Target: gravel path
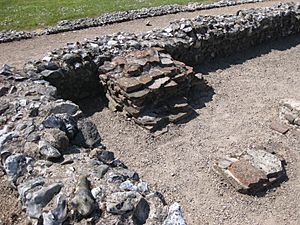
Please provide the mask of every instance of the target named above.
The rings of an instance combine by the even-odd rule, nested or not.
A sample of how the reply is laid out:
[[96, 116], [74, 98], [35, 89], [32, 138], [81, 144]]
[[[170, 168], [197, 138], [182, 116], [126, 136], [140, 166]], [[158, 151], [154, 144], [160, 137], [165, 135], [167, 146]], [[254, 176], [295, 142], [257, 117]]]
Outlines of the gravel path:
[[[152, 186], [161, 191], [169, 202], [180, 201], [184, 209], [188, 224], [204, 224], [269, 225], [300, 224], [300, 182], [300, 133], [292, 132], [285, 136], [278, 134], [269, 128], [272, 120], [278, 116], [278, 103], [281, 98], [293, 98], [300, 99], [300, 57], [300, 34], [280, 41], [270, 43], [252, 50], [224, 60], [215, 62], [212, 66], [202, 66], [198, 69], [206, 74], [205, 77], [215, 93], [200, 97], [206, 106], [198, 109], [199, 116], [185, 124], [170, 127], [168, 132], [155, 138], [144, 132], [131, 121], [126, 121], [123, 117], [111, 112], [106, 108], [91, 117], [97, 125], [106, 145], [131, 168], [135, 169]], [[255, 197], [240, 194], [236, 192], [216, 175], [212, 169], [213, 161], [217, 158], [232, 153], [242, 152], [250, 144], [264, 145], [268, 144], [282, 146], [279, 151], [285, 158], [288, 164], [287, 169], [289, 180], [278, 188], [268, 193], [263, 197]]]
[[[120, 31], [127, 32], [144, 32], [156, 28], [164, 27], [171, 21], [183, 18], [193, 18], [199, 15], [212, 15], [236, 13], [238, 10], [245, 9], [270, 6], [276, 3], [283, 2], [290, 2], [287, 0], [272, 0], [266, 2], [247, 4], [223, 8], [220, 8], [195, 12], [191, 12], [175, 14], [158, 17], [143, 19], [100, 27], [76, 31], [57, 34], [46, 36], [36, 37], [32, 39], [19, 41], [10, 43], [4, 43], [0, 44], [0, 65], [5, 63], [10, 64], [20, 69], [26, 61], [30, 60], [42, 58], [46, 52], [58, 47], [65, 46], [67, 42], [74, 42], [83, 40], [85, 38], [91, 38], [98, 36], [115, 33]], [[153, 26], [146, 26], [146, 21], [150, 21]]]

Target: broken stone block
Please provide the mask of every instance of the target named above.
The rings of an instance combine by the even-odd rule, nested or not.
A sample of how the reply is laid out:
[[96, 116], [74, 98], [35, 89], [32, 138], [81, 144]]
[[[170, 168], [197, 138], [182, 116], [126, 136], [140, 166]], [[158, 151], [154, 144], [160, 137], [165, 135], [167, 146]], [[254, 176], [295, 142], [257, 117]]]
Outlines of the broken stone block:
[[238, 157], [226, 157], [218, 161], [215, 166], [216, 171], [233, 185], [239, 192], [243, 193], [252, 194], [256, 194], [260, 192], [265, 191], [274, 183], [283, 181], [287, 176], [284, 167], [284, 163], [283, 159], [276, 155], [268, 152], [264, 150], [260, 149], [251, 148], [244, 153]]
[[299, 100], [291, 99], [284, 99], [280, 101], [280, 111], [279, 113], [280, 119], [288, 124], [299, 126], [300, 126], [300, 102]]
[[289, 126], [286, 126], [288, 125], [282, 123], [282, 122], [277, 121], [273, 121], [270, 126], [271, 129], [276, 131], [282, 134], [286, 134], [289, 130]]

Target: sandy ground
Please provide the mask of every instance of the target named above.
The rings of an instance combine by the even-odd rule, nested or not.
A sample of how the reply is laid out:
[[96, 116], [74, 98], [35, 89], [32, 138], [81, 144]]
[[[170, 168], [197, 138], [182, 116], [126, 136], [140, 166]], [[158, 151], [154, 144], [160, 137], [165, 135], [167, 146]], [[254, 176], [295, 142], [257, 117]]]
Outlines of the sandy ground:
[[[199, 15], [208, 15], [229, 14], [236, 13], [238, 10], [245, 9], [270, 6], [276, 3], [283, 2], [290, 2], [287, 0], [272, 0], [266, 2], [242, 5], [223, 8], [220, 8], [195, 12], [191, 12], [175, 14], [158, 17], [143, 19], [100, 27], [51, 35], [38, 37], [32, 39], [19, 41], [19, 42], [6, 43], [0, 44], [0, 65], [5, 63], [10, 64], [20, 69], [28, 60], [40, 59], [45, 56], [46, 52], [58, 47], [62, 47], [66, 45], [66, 43], [71, 42], [81, 41], [85, 38], [95, 38], [93, 37], [120, 32], [144, 32], [156, 28], [162, 28], [169, 24], [170, 21], [183, 18], [193, 18]], [[150, 21], [153, 26], [146, 26], [146, 21]]]
[[[268, 43], [251, 50], [223, 60], [216, 61], [209, 65], [200, 66], [196, 69], [204, 74], [213, 91], [205, 95], [199, 94], [199, 98], [194, 103], [199, 116], [184, 124], [170, 126], [168, 132], [156, 137], [144, 131], [131, 121], [127, 121], [120, 115], [111, 112], [106, 108], [92, 114], [91, 118], [95, 121], [106, 145], [112, 151], [131, 168], [137, 171], [151, 186], [164, 194], [168, 202], [178, 201], [182, 204], [188, 224], [232, 224], [267, 225], [300, 224], [300, 157], [299, 153], [300, 145], [300, 133], [291, 132], [284, 136], [272, 131], [269, 126], [273, 118], [277, 116], [278, 104], [279, 100], [287, 97], [300, 99], [300, 34], [280, 41]], [[215, 159], [226, 154], [240, 152], [252, 143], [257, 144], [274, 144], [282, 146], [281, 152], [287, 160], [287, 171], [289, 180], [276, 189], [271, 191], [262, 197], [255, 197], [238, 194], [212, 171], [212, 164]], [[197, 12], [172, 15], [150, 19], [152, 27], [145, 27], [145, 20], [128, 22], [109, 26], [36, 38], [29, 40], [4, 44], [0, 44], [0, 64], [9, 62], [19, 68], [27, 60], [42, 57], [46, 51], [73, 41], [81, 40], [85, 37], [91, 37], [121, 31], [143, 31], [157, 27], [165, 26], [169, 21], [183, 17], [192, 17], [201, 13]], [[15, 214], [20, 214], [20, 209], [15, 192], [9, 188], [9, 184], [0, 173], [0, 219], [7, 224], [24, 224], [24, 216], [16, 218]], [[275, 1], [256, 4], [202, 11], [201, 14], [235, 13], [239, 9], [272, 5]], [[97, 98], [93, 103], [93, 109], [96, 103], [102, 104]]]
[[[269, 225], [300, 224], [300, 157], [299, 153], [300, 145], [300, 133], [291, 132], [286, 136], [277, 133], [269, 128], [270, 124], [278, 115], [278, 101], [283, 98], [293, 98], [300, 99], [300, 34], [280, 41], [268, 43], [253, 50], [239, 54], [225, 60], [215, 62], [210, 66], [199, 66], [198, 70], [204, 73], [209, 85], [213, 88], [213, 92], [198, 98], [200, 102], [205, 103], [205, 107], [197, 109], [199, 116], [185, 124], [170, 127], [167, 133], [157, 137], [148, 134], [131, 122], [105, 108], [100, 112], [93, 114], [92, 118], [97, 125], [107, 147], [123, 160], [129, 167], [138, 171], [141, 177], [164, 194], [168, 202], [179, 201], [184, 209], [188, 224], [230, 224]], [[255, 197], [240, 194], [236, 192], [212, 171], [213, 162], [216, 158], [229, 154], [242, 152], [251, 144], [271, 146], [279, 146], [278, 152], [283, 155], [287, 162], [287, 172], [289, 180], [276, 189], [272, 190], [263, 197]]]

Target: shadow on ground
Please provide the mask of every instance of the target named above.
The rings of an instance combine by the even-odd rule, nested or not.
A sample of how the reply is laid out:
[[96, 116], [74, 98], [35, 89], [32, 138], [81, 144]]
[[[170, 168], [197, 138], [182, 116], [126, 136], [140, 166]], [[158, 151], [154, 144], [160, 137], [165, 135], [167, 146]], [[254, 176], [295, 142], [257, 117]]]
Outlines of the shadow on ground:
[[208, 75], [211, 71], [212, 72], [216, 71], [220, 69], [222, 70], [228, 68], [229, 68], [233, 65], [243, 64], [246, 61], [269, 53], [273, 51], [273, 50], [284, 51], [294, 47], [300, 44], [300, 34], [296, 34], [291, 36], [272, 41], [265, 42], [255, 47], [237, 53], [228, 57], [217, 58], [217, 59], [204, 63], [194, 67], [195, 71], [204, 75]]

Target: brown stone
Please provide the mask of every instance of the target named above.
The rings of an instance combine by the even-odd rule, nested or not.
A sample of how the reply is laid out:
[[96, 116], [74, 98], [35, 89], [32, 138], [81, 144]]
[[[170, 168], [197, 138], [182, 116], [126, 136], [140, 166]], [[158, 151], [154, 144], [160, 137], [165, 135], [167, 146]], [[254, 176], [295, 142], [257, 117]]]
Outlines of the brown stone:
[[117, 56], [113, 59], [113, 63], [117, 64], [118, 65], [125, 65], [127, 62], [125, 58], [121, 56]]
[[228, 170], [236, 181], [243, 187], [246, 189], [261, 182], [265, 182], [268, 181], [266, 174], [264, 173], [260, 170], [252, 165], [249, 161], [241, 159], [241, 160], [234, 162], [229, 166]]
[[130, 76], [135, 76], [141, 73], [142, 69], [141, 65], [137, 63], [133, 63], [131, 64], [126, 64], [124, 70], [124, 72], [128, 74]]
[[149, 75], [154, 79], [160, 78], [165, 76], [164, 72], [162, 70], [155, 68], [153, 70], [152, 68], [149, 72]]
[[119, 79], [118, 78], [117, 82], [120, 88], [126, 92], [129, 93], [137, 90], [142, 87], [142, 85], [136, 78], [132, 77], [123, 77]]
[[150, 90], [148, 89], [142, 89], [142, 90], [135, 92], [129, 93], [127, 94], [126, 92], [126, 96], [130, 99], [134, 99], [145, 98], [150, 92]]
[[151, 81], [152, 83], [153, 78], [148, 74], [143, 75], [136, 78], [140, 81], [138, 82], [142, 83], [144, 85], [148, 85]]
[[289, 126], [282, 123], [278, 121], [273, 121], [270, 126], [270, 128], [282, 134], [286, 134], [289, 130], [290, 129]]

